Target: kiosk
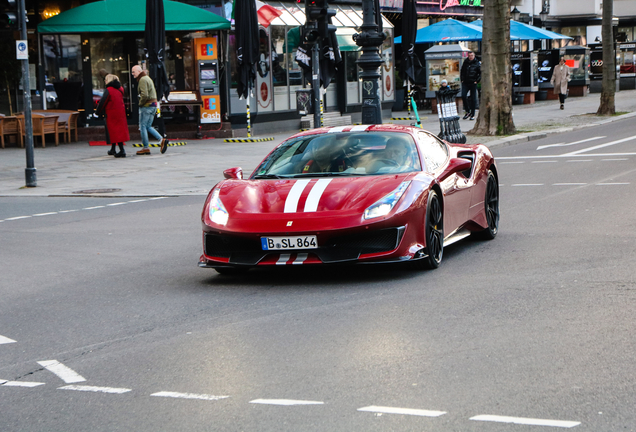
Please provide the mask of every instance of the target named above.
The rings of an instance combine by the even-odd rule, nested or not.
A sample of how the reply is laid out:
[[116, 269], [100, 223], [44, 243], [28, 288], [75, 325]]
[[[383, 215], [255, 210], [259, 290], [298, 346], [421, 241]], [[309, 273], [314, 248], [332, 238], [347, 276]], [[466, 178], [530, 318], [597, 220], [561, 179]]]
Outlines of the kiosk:
[[199, 38], [195, 39], [195, 53], [196, 57], [198, 85], [202, 106], [200, 112], [200, 121], [202, 124], [211, 123], [221, 123], [221, 102], [218, 59], [217, 52], [217, 36], [208, 38]]
[[[581, 46], [567, 46], [559, 49], [559, 55], [564, 57], [566, 65], [570, 68], [570, 82], [568, 86], [568, 94], [570, 97], [587, 96], [591, 78], [589, 65], [591, 56], [589, 47]], [[601, 55], [601, 67], [602, 65], [602, 53]]]
[[531, 52], [517, 52], [511, 54], [511, 63], [513, 75], [513, 102], [518, 98], [520, 102], [521, 100], [519, 95], [523, 94], [523, 104], [535, 103], [535, 92], [539, 91], [538, 78], [538, 54], [535, 50]]
[[[426, 99], [432, 99], [431, 105], [432, 113], [437, 113], [437, 108], [436, 93], [440, 88], [442, 79], [446, 79], [450, 88], [457, 91], [461, 95], [461, 79], [460, 75], [463, 62], [467, 57], [469, 50], [457, 44], [450, 45], [436, 45], [424, 52], [425, 70], [425, 95]], [[461, 101], [461, 97], [459, 97], [457, 102]]]
[[620, 90], [636, 89], [636, 43], [619, 43], [617, 53], [617, 63], [619, 68], [620, 78]]

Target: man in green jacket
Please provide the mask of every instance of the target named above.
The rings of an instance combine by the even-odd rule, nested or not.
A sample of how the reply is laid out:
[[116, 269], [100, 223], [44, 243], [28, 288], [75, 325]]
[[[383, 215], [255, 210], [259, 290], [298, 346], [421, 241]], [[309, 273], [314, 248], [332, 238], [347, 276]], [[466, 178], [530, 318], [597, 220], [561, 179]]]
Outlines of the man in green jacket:
[[132, 69], [132, 75], [138, 82], [139, 110], [139, 124], [143, 147], [144, 148], [136, 153], [138, 155], [150, 155], [148, 132], [159, 141], [162, 155], [167, 149], [168, 140], [160, 135], [152, 126], [153, 121], [157, 110], [157, 96], [153, 81], [139, 65], [135, 65]]

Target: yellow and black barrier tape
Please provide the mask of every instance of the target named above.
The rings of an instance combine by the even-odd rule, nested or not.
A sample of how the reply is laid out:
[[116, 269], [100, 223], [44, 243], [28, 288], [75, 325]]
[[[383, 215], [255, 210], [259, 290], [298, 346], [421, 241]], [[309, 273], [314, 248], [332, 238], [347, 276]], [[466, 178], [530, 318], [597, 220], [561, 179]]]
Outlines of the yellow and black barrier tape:
[[[183, 141], [181, 142], [169, 142], [168, 145], [169, 147], [174, 146], [183, 146], [187, 145], [187, 142]], [[150, 145], [149, 143], [149, 147], [154, 147], [158, 148], [162, 146], [158, 143], [151, 143]], [[135, 143], [131, 145], [134, 147], [143, 147], [143, 144]]]
[[273, 141], [275, 137], [266, 137], [262, 138], [230, 138], [224, 139], [224, 142], [228, 142], [231, 143], [235, 142], [237, 143], [256, 142], [260, 142]]
[[414, 120], [413, 118], [407, 117], [394, 117], [389, 120]]

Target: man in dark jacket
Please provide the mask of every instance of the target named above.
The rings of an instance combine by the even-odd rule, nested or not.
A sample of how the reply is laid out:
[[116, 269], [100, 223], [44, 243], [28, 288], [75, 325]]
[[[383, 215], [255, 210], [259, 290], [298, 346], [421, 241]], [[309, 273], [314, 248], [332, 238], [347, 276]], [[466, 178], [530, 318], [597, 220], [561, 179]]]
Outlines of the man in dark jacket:
[[[465, 113], [463, 119], [466, 119], [470, 117], [470, 120], [474, 120], [475, 112], [477, 104], [477, 83], [479, 83], [481, 78], [481, 65], [479, 60], [475, 56], [474, 52], [468, 52], [468, 58], [463, 62], [460, 76], [462, 87], [462, 97]], [[468, 98], [468, 92], [470, 95]]]

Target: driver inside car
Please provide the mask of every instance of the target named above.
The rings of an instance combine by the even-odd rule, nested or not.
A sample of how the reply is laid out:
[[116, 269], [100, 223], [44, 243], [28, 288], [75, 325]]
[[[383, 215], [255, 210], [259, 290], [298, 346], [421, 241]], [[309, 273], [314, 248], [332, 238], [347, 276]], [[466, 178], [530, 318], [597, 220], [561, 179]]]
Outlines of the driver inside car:
[[342, 172], [351, 166], [342, 147], [332, 142], [326, 143], [320, 140], [314, 140], [309, 146], [306, 152], [310, 155], [309, 158], [302, 167], [301, 174], [311, 173]]

